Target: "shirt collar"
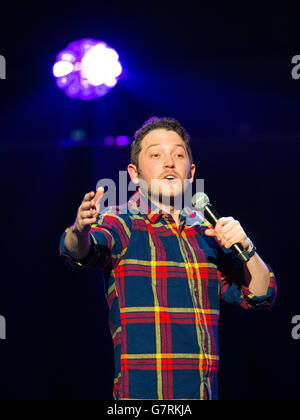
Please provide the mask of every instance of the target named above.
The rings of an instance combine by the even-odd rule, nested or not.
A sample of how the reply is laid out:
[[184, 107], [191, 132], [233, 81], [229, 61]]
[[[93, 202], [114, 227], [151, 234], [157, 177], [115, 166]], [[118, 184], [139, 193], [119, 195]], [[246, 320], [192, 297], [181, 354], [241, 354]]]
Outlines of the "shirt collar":
[[[136, 191], [134, 195], [130, 199], [128, 203], [128, 209], [131, 213], [135, 214], [139, 214], [146, 215], [150, 222], [154, 223], [161, 217], [166, 213], [152, 202], [140, 191]], [[181, 225], [184, 221], [186, 225], [191, 226], [196, 224], [201, 225], [206, 225], [204, 216], [197, 211], [193, 210], [189, 207], [186, 206], [181, 210], [180, 215], [180, 223]]]
[[130, 198], [128, 205], [128, 208], [131, 213], [136, 214], [146, 215], [146, 216], [152, 224], [156, 222], [158, 218], [162, 216], [164, 212], [157, 206], [152, 202], [140, 191], [136, 191], [134, 195]]

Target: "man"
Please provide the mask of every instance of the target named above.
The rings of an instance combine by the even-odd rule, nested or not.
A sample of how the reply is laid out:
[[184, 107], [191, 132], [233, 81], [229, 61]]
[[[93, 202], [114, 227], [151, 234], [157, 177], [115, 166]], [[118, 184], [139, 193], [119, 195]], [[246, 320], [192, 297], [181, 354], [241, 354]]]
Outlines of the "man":
[[[123, 206], [98, 213], [103, 189], [86, 194], [78, 210], [76, 222], [64, 232], [60, 241], [60, 255], [73, 267], [101, 266], [106, 277], [110, 327], [114, 344], [115, 360], [114, 399], [217, 399], [217, 377], [219, 353], [218, 340], [219, 298], [247, 309], [272, 306], [275, 298], [276, 288], [274, 276], [270, 267], [261, 259], [238, 221], [230, 217], [221, 217], [213, 229], [198, 211], [187, 209], [180, 210], [177, 198], [184, 193], [187, 184], [194, 181], [195, 168], [189, 143], [189, 136], [180, 123], [173, 119], [152, 117], [136, 132], [128, 172], [131, 179], [139, 188], [127, 205]], [[240, 243], [249, 254], [250, 260], [242, 265], [229, 248], [235, 243]]]

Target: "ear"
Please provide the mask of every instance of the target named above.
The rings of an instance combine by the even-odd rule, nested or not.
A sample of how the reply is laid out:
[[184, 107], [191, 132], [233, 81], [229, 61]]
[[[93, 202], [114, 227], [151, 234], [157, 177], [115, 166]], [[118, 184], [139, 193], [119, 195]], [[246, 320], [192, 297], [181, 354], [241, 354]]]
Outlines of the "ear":
[[196, 168], [195, 164], [192, 164], [190, 170], [190, 177], [189, 182], [191, 183], [193, 182], [196, 169]]
[[139, 183], [138, 172], [136, 166], [133, 164], [129, 164], [127, 168], [128, 172], [129, 175], [131, 180], [134, 184], [138, 184]]

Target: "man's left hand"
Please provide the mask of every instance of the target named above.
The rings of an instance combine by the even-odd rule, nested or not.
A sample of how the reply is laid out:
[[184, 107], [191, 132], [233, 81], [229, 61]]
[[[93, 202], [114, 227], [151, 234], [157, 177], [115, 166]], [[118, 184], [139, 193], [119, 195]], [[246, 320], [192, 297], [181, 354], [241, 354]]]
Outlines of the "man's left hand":
[[249, 243], [247, 239], [247, 236], [239, 222], [232, 217], [221, 217], [217, 222], [214, 229], [208, 229], [204, 232], [208, 236], [213, 236], [228, 250], [233, 244], [240, 243], [244, 249], [248, 247]]

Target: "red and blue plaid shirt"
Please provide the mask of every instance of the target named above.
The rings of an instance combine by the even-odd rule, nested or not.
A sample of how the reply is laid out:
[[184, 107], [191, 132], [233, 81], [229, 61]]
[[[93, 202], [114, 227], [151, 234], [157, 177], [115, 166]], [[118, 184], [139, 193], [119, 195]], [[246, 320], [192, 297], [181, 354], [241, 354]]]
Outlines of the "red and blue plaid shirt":
[[115, 399], [218, 399], [217, 377], [219, 354], [218, 333], [220, 298], [246, 309], [272, 306], [276, 295], [275, 278], [269, 265], [270, 283], [267, 295], [257, 297], [250, 293], [244, 282], [242, 263], [228, 250], [221, 246], [215, 239], [204, 234], [209, 224], [200, 212], [185, 208], [181, 213], [179, 228], [172, 217], [155, 206], [137, 191], [126, 205], [101, 212], [91, 228], [91, 251], [83, 261], [77, 261], [69, 255], [64, 245], [65, 231], [60, 238], [60, 254], [70, 266], [83, 268], [93, 266], [101, 266], [106, 280], [106, 293], [109, 309], [109, 322], [114, 346], [115, 374], [113, 395]]

